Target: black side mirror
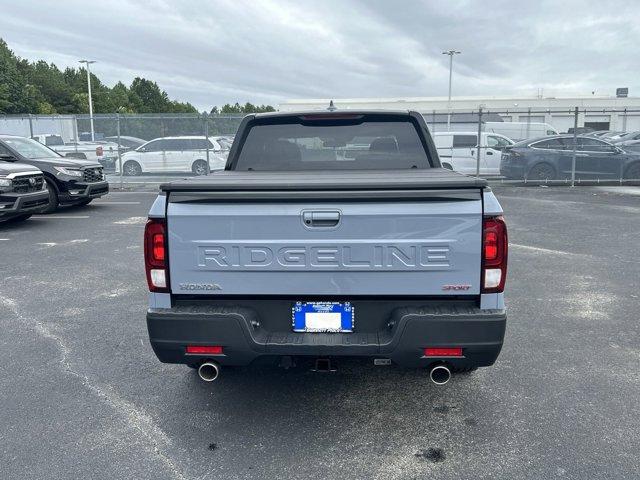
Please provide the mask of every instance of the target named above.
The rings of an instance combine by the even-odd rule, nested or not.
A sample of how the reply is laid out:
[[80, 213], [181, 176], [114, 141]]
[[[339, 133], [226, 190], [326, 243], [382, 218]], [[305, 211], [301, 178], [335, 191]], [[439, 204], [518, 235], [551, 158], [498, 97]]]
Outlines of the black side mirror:
[[14, 155], [6, 153], [0, 153], [0, 161], [17, 161], [17, 159]]

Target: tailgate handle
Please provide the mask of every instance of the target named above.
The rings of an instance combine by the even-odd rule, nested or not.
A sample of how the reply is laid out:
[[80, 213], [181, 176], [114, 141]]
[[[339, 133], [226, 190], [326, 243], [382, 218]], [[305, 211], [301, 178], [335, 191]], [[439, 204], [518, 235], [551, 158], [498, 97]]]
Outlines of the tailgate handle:
[[340, 211], [304, 211], [303, 214], [303, 220], [305, 225], [309, 227], [333, 227], [339, 224], [340, 218]]

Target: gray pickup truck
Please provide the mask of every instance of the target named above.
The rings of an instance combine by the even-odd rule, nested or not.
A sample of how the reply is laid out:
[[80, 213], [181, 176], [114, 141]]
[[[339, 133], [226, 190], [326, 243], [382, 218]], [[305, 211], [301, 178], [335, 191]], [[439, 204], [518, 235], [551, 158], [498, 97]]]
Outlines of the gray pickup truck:
[[506, 321], [504, 298], [507, 257], [507, 233], [500, 205], [484, 180], [442, 169], [433, 141], [421, 115], [415, 112], [335, 111], [249, 115], [242, 122], [230, 151], [225, 170], [207, 176], [164, 184], [150, 211], [144, 239], [147, 280], [150, 290], [147, 323], [152, 348], [162, 362], [185, 364], [197, 369], [202, 380], [215, 381], [222, 367], [264, 362], [285, 367], [308, 363], [317, 371], [333, 371], [341, 357], [362, 357], [376, 364], [426, 368], [435, 384], [447, 383], [452, 373], [494, 364], [502, 346]]

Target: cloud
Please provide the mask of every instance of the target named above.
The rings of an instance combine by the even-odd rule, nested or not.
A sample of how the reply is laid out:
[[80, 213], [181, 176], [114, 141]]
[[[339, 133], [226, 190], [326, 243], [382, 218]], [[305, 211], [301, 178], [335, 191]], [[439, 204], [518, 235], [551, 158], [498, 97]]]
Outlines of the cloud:
[[189, 101], [201, 109], [229, 102], [277, 103], [290, 98], [443, 96], [447, 94], [448, 60], [441, 52], [453, 47], [464, 52], [454, 59], [454, 95], [483, 95], [534, 94], [540, 86], [548, 93], [613, 93], [616, 86], [629, 86], [632, 94], [639, 91], [637, 45], [640, 38], [640, 5], [636, 2], [580, 2], [444, 1], [328, 0], [321, 2], [284, 0], [193, 2], [116, 0], [108, 2], [22, 0], [3, 5], [2, 36], [18, 55], [33, 60], [42, 58], [64, 66], [76, 66], [79, 58], [97, 59], [93, 71], [108, 84], [141, 76], [157, 81], [173, 98]]

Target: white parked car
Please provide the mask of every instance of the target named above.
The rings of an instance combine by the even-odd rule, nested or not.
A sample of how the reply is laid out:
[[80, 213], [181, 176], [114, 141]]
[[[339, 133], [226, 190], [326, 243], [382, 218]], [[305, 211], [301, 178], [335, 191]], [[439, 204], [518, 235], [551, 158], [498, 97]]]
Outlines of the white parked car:
[[[124, 175], [134, 176], [144, 173], [173, 172], [191, 172], [197, 175], [205, 175], [210, 171], [224, 169], [228, 152], [214, 137], [207, 139], [202, 136], [180, 136], [178, 137], [163, 137], [149, 141], [137, 148], [122, 155], [122, 167]], [[207, 165], [207, 145], [209, 150], [209, 162]], [[120, 173], [118, 164], [116, 164], [116, 173]]]
[[483, 126], [483, 130], [488, 133], [494, 133], [502, 135], [516, 142], [527, 139], [545, 136], [557, 135], [560, 133], [552, 126], [547, 123], [537, 122], [485, 122]]
[[[433, 137], [442, 166], [465, 174], [475, 175], [477, 167], [477, 153], [478, 147], [477, 132], [434, 132]], [[500, 165], [502, 149], [513, 144], [512, 140], [503, 135], [483, 132], [480, 153], [480, 176], [500, 175]]]

